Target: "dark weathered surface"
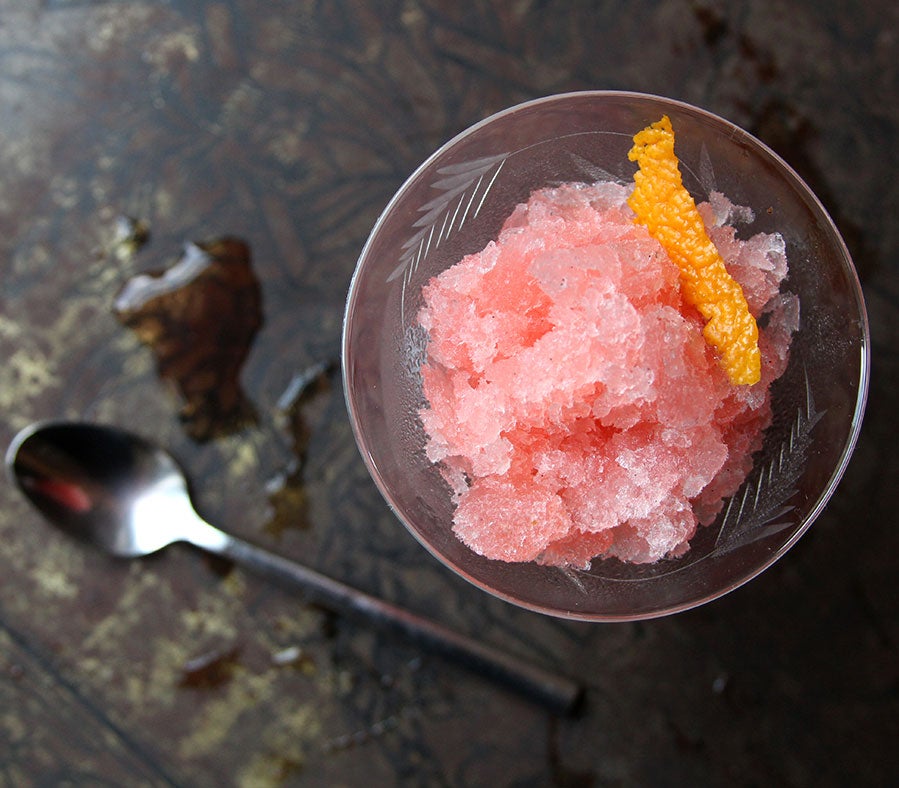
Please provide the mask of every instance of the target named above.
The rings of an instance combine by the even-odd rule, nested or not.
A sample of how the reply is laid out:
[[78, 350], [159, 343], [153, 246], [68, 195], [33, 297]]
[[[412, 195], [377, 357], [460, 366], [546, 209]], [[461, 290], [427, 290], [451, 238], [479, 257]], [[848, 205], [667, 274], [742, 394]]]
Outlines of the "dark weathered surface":
[[[555, 2], [7, 2], [0, 13], [0, 443], [34, 419], [68, 415], [119, 423], [166, 443], [190, 471], [201, 510], [215, 523], [588, 683], [584, 715], [562, 720], [455, 667], [306, 607], [301, 600], [179, 547], [140, 563], [117, 563], [53, 533], [4, 479], [0, 486], [0, 785], [338, 785], [412, 783], [444, 785], [884, 785], [899, 772], [899, 642], [896, 427], [899, 224], [899, 12], [894, 2], [579, 3]], [[863, 280], [873, 328], [874, 377], [866, 427], [846, 479], [824, 516], [785, 559], [752, 584], [701, 610], [641, 625], [592, 626], [547, 620], [488, 598], [439, 567], [396, 523], [370, 483], [352, 442], [338, 382], [327, 376], [301, 397], [279, 402], [294, 375], [337, 356], [343, 301], [358, 250], [392, 192], [433, 148], [474, 121], [526, 98], [586, 87], [657, 92], [702, 105], [753, 131], [782, 154], [814, 187], [847, 238]], [[249, 243], [265, 317], [243, 368], [241, 387], [257, 415], [244, 426], [198, 444], [184, 430], [179, 391], [160, 381], [153, 355], [113, 314], [114, 296], [135, 273], [172, 266], [187, 241], [205, 242], [228, 235]], [[150, 226], [146, 244], [123, 242], [121, 216], [133, 216]]]

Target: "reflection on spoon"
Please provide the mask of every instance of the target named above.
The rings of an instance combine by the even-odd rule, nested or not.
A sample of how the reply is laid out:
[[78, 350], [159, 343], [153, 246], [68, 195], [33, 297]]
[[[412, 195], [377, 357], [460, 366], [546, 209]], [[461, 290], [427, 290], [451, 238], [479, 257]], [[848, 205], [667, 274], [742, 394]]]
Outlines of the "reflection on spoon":
[[93, 506], [93, 501], [86, 491], [76, 483], [47, 478], [31, 477], [26, 476], [21, 481], [22, 486], [27, 489], [29, 496], [42, 498], [57, 504], [66, 510], [81, 514], [89, 511]]
[[72, 535], [96, 545], [116, 557], [146, 556], [180, 540], [233, 560], [266, 577], [301, 589], [309, 601], [364, 622], [402, 633], [416, 643], [501, 682], [564, 714], [573, 710], [581, 695], [581, 688], [572, 681], [527, 664], [490, 647], [300, 565], [224, 533], [199, 517], [191, 503], [184, 474], [169, 454], [141, 438], [115, 428], [81, 423], [52, 422], [30, 426], [18, 434], [7, 451], [6, 466], [13, 480], [49, 521]]

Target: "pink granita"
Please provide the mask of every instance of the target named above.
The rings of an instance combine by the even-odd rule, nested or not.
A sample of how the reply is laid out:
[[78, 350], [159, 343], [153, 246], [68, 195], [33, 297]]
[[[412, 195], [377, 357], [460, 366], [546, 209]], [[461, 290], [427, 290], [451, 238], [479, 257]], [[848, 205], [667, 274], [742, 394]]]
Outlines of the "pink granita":
[[715, 193], [700, 209], [710, 235], [761, 324], [762, 380], [753, 386], [733, 386], [702, 334], [703, 318], [682, 300], [678, 269], [625, 204], [631, 187], [605, 182], [591, 185], [571, 184], [537, 191], [507, 219], [497, 239], [432, 279], [423, 289], [424, 304], [417, 318], [430, 337], [420, 375], [428, 405], [419, 415], [427, 435], [426, 456], [440, 466], [455, 499], [454, 532], [471, 550], [490, 558], [586, 568], [599, 555], [642, 564], [685, 554], [698, 525], [710, 523], [748, 474], [771, 417], [769, 386], [786, 368], [791, 333], [798, 327], [798, 299], [779, 290], [787, 271], [783, 239], [775, 233], [739, 240], [732, 223], [751, 220], [751, 213]]

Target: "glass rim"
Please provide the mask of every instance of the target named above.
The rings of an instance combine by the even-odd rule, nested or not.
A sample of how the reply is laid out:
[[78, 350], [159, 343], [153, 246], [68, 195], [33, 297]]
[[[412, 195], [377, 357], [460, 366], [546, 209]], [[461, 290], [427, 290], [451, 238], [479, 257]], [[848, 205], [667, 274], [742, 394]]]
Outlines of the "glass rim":
[[[802, 177], [778, 154], [766, 144], [734, 123], [710, 111], [683, 101], [649, 93], [617, 90], [582, 90], [547, 95], [519, 103], [496, 112], [469, 126], [442, 144], [411, 173], [394, 193], [376, 220], [359, 255], [350, 281], [343, 318], [341, 348], [342, 381], [346, 406], [354, 439], [369, 473], [392, 512], [421, 545], [443, 565], [468, 582], [493, 596], [521, 608], [559, 618], [597, 623], [648, 620], [686, 611], [720, 598], [742, 586], [769, 568], [794, 546], [820, 515], [833, 495], [847, 468], [859, 438], [869, 391], [871, 363], [870, 329], [861, 282], [845, 242], [828, 211]], [[601, 101], [605, 99], [644, 102], [703, 117], [748, 142], [751, 147], [768, 157], [809, 203], [825, 224], [827, 233], [837, 250], [857, 308], [861, 346], [858, 386], [851, 426], [834, 469], [808, 513], [787, 539], [763, 561], [759, 562], [730, 583], [714, 589], [701, 597], [639, 613], [603, 614], [549, 608], [506, 593], [475, 577], [444, 556], [420, 534], [403, 512], [373, 459], [352, 395], [352, 373], [348, 362], [350, 354], [350, 332], [359, 286], [371, 248], [395, 207], [436, 161], [484, 128], [517, 113], [574, 100], [590, 100]]]

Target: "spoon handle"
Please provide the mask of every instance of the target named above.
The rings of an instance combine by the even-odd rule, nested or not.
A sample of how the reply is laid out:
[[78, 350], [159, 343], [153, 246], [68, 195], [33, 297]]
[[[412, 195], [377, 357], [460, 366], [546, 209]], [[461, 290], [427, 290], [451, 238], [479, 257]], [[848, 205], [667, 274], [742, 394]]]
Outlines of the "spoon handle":
[[236, 538], [230, 537], [216, 551], [257, 574], [302, 589], [307, 600], [333, 611], [378, 627], [401, 633], [413, 642], [444, 657], [450, 658], [471, 669], [527, 695], [558, 713], [571, 713], [582, 695], [582, 688], [572, 680], [519, 660], [484, 643], [465, 636], [436, 623], [328, 577], [308, 568]]

